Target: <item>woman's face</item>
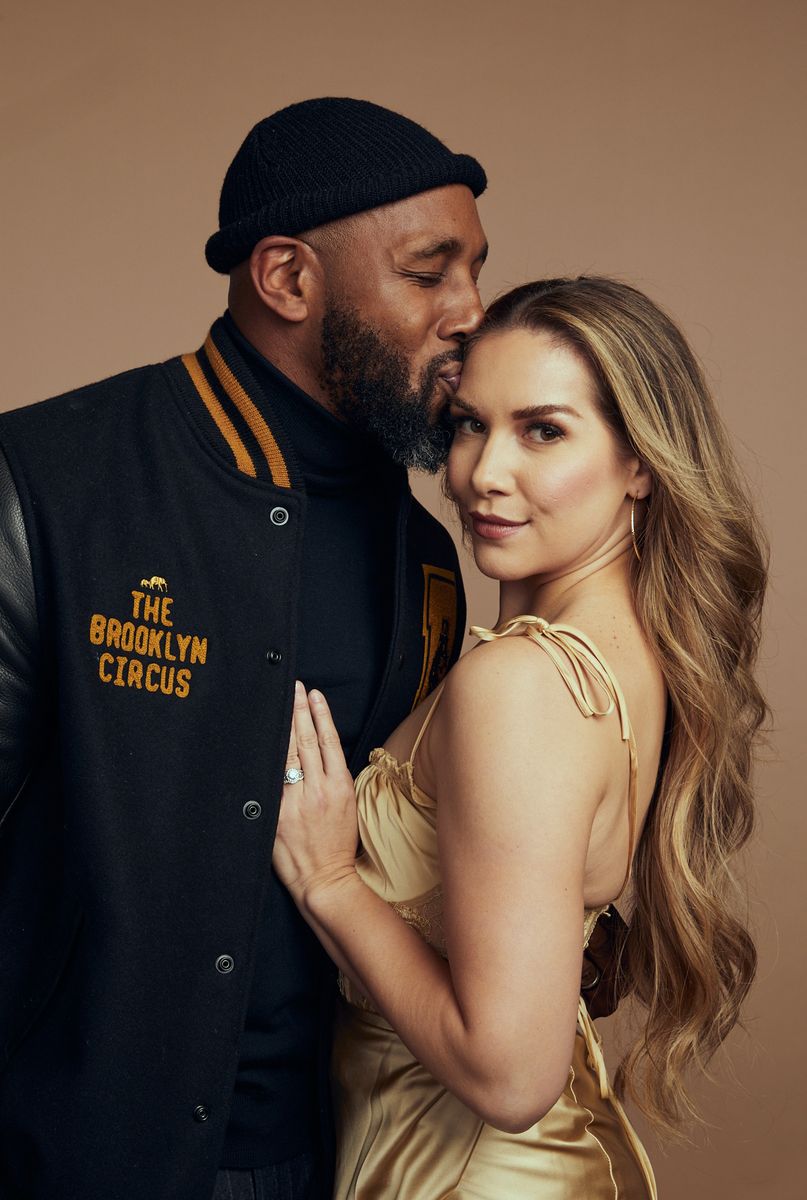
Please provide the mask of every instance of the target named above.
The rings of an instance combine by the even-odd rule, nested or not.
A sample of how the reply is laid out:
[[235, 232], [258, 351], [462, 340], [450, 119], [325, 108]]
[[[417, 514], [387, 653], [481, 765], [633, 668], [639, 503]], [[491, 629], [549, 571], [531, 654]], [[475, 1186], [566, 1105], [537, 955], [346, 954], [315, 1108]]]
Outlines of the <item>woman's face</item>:
[[481, 572], [495, 579], [548, 581], [589, 565], [629, 535], [631, 496], [648, 491], [638, 459], [623, 447], [599, 412], [595, 381], [585, 361], [551, 332], [519, 329], [488, 335], [475, 344], [467, 356], [459, 389], [449, 408], [456, 430], [448, 463], [448, 481], [473, 540], [474, 555]]

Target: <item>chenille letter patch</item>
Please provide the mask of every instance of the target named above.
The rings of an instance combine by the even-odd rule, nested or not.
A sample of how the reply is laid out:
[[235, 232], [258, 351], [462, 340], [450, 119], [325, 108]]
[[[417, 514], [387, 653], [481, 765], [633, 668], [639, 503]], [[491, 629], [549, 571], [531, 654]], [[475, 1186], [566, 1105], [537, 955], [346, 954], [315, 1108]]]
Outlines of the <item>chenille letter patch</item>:
[[189, 695], [195, 671], [207, 664], [208, 638], [191, 632], [180, 632], [175, 628], [172, 610], [174, 599], [168, 592], [168, 584], [161, 575], [142, 579], [139, 586], [130, 591], [130, 612], [121, 618], [93, 612], [89, 625], [89, 641], [95, 647], [104, 647], [98, 655], [98, 678], [105, 684], [142, 690], [183, 699]]

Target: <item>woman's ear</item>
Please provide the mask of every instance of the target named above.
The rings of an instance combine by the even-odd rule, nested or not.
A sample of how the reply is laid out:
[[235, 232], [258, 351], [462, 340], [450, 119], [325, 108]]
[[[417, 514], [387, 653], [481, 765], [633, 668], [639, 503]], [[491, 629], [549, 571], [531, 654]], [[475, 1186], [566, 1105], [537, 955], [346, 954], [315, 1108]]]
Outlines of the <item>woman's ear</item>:
[[295, 238], [273, 235], [260, 240], [253, 249], [250, 259], [250, 273], [256, 294], [265, 306], [282, 319], [296, 323], [305, 321], [316, 307], [321, 289], [322, 272], [315, 252], [305, 243]]
[[652, 475], [649, 468], [638, 457], [634, 456], [629, 460], [629, 472], [626, 491], [629, 498], [638, 500], [647, 499], [653, 491]]

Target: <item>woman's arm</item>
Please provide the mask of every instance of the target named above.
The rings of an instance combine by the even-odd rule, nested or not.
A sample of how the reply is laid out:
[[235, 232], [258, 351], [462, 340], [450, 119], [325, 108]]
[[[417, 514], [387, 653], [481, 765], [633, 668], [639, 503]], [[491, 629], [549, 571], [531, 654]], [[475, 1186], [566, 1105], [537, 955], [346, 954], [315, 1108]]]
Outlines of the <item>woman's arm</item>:
[[454, 668], [430, 732], [438, 809], [438, 838], [449, 963], [444, 960], [361, 881], [354, 868], [356, 828], [353, 788], [326, 705], [312, 692], [310, 710], [303, 691], [295, 702], [295, 732], [306, 781], [285, 788], [275, 854], [276, 869], [329, 953], [393, 1025], [406, 1045], [434, 1076], [491, 1124], [510, 1130], [527, 1129], [553, 1105], [568, 1079], [580, 978], [584, 867], [590, 832], [615, 734], [610, 721], [583, 721], [552, 663], [527, 642], [514, 639], [480, 647]]

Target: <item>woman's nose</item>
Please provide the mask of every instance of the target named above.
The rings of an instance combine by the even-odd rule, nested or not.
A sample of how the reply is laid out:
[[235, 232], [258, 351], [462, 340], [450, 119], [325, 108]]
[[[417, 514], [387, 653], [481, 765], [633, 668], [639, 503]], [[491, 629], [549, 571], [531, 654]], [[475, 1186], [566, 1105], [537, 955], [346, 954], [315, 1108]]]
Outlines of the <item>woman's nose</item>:
[[496, 439], [488, 437], [473, 469], [471, 480], [474, 490], [481, 495], [492, 493], [508, 494], [513, 489], [513, 473], [505, 447]]

